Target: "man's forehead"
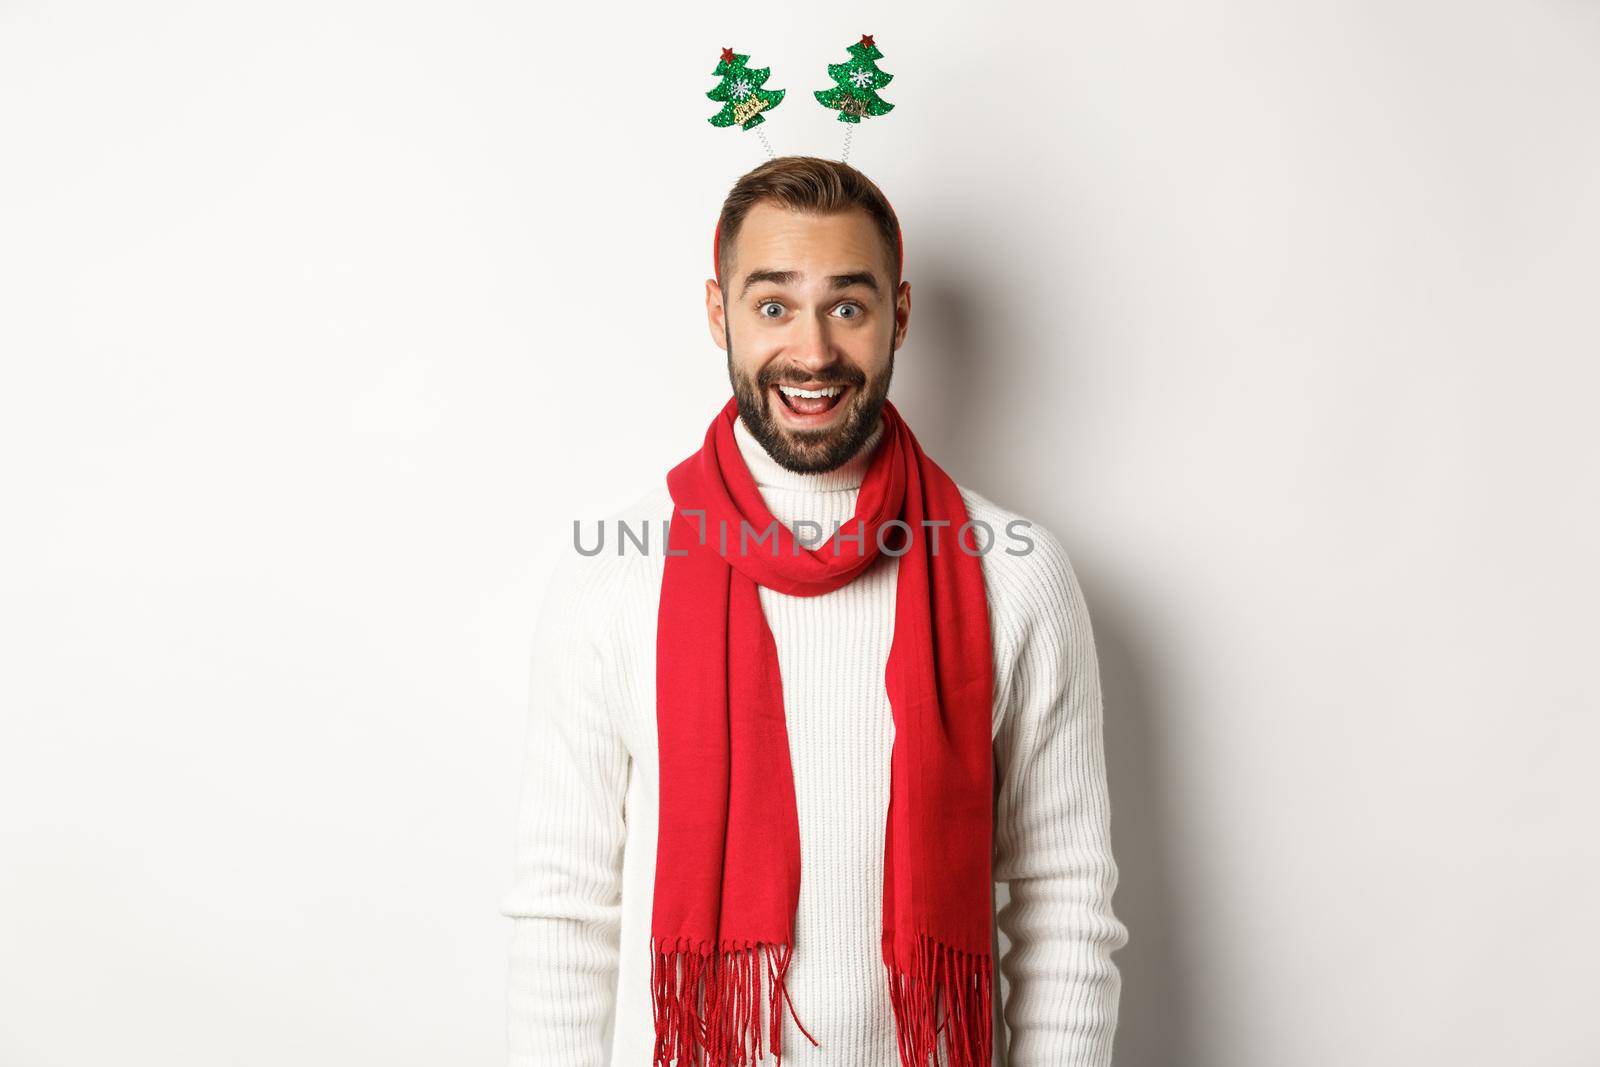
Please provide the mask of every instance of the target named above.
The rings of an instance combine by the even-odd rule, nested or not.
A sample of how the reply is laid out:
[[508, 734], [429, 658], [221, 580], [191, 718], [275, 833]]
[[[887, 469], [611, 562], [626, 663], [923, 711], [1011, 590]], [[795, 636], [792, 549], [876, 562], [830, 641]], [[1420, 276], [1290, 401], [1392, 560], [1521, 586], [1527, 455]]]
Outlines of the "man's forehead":
[[[874, 277], [889, 268], [881, 234], [866, 211], [858, 207], [825, 214], [785, 208], [781, 205], [763, 202], [751, 208], [740, 227], [734, 251], [746, 289], [756, 281], [768, 281], [778, 284], [807, 284], [814, 274], [836, 288], [862, 281], [875, 289], [879, 287]], [[837, 247], [823, 265], [799, 261], [817, 250], [805, 246], [824, 232]]]

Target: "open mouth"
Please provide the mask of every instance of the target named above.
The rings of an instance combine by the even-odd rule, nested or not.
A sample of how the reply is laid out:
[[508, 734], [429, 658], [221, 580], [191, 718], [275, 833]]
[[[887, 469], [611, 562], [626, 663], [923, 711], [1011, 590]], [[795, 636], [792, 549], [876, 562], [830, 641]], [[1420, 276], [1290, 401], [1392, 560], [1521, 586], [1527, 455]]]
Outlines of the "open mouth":
[[840, 385], [829, 385], [809, 387], [778, 385], [773, 388], [784, 408], [801, 422], [823, 421], [838, 407], [851, 387]]

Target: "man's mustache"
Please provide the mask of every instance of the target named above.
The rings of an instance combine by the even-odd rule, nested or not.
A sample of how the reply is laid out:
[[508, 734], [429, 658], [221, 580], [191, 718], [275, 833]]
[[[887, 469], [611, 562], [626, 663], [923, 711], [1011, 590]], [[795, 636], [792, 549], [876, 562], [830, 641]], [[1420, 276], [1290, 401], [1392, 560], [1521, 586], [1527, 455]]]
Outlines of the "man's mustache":
[[821, 374], [798, 376], [779, 372], [772, 374], [763, 373], [758, 375], [757, 382], [760, 387], [764, 388], [776, 385], [789, 385], [797, 387], [816, 385], [860, 386], [865, 384], [866, 376], [858, 372], [854, 374]]

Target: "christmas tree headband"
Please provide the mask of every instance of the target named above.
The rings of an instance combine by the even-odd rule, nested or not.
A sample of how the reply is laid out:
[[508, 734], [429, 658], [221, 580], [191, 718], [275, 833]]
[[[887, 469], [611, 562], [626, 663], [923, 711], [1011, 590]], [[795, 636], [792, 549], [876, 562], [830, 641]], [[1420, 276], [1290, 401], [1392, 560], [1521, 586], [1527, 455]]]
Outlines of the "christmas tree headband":
[[[846, 123], [841, 163], [847, 161], [853, 128], [862, 118], [885, 115], [895, 107], [876, 94], [894, 78], [875, 64], [882, 56], [871, 35], [866, 35], [847, 48], [851, 58], [845, 63], [827, 65], [827, 72], [834, 86], [813, 92], [818, 103], [838, 112], [838, 121]], [[777, 158], [761, 127], [766, 115], [782, 102], [787, 90], [763, 88], [771, 68], [747, 68], [748, 55], [735, 53], [731, 48], [723, 48], [720, 60], [712, 73], [722, 81], [705, 95], [724, 106], [707, 121], [718, 127], [738, 126], [745, 130], [755, 130], [770, 159]], [[720, 286], [720, 215], [713, 239], [713, 263], [717, 281]], [[903, 238], [896, 213], [897, 259], [903, 268]]]

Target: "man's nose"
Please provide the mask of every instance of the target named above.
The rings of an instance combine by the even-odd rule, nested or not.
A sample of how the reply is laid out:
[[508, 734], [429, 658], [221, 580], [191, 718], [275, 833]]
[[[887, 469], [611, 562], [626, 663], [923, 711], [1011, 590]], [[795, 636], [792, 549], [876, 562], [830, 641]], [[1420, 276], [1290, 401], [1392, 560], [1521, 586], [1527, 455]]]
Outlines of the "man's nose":
[[809, 372], [815, 373], [825, 369], [838, 361], [830, 340], [827, 324], [816, 316], [802, 316], [797, 328], [802, 332], [796, 338], [792, 355], [795, 363]]

